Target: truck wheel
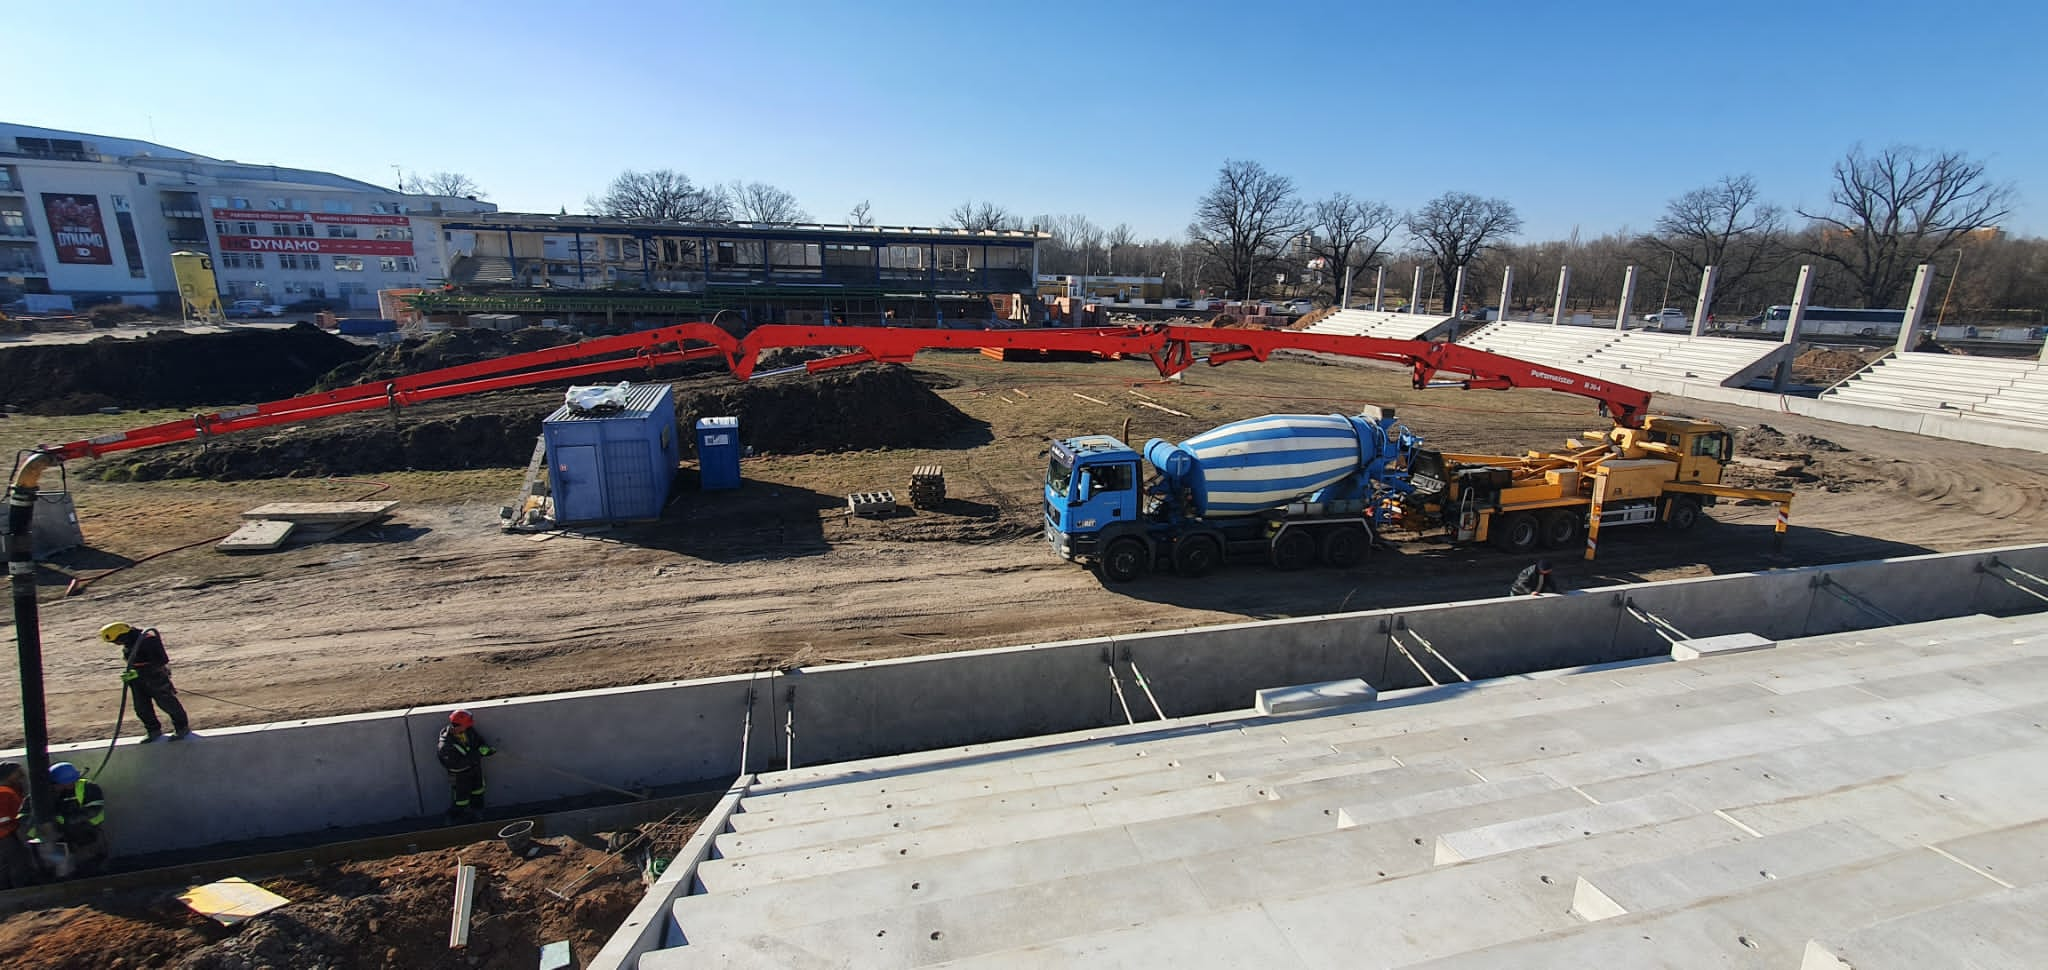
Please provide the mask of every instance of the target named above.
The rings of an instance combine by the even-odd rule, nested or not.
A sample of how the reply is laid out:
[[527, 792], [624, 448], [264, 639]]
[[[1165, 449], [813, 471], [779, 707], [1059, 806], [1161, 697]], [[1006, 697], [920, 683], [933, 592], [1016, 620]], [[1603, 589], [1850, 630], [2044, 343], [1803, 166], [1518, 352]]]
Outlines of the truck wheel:
[[1568, 548], [1579, 544], [1582, 540], [1584, 514], [1573, 510], [1557, 509], [1543, 513], [1541, 519], [1542, 545], [1548, 548]]
[[1149, 552], [1140, 540], [1128, 537], [1112, 541], [1100, 557], [1099, 564], [1102, 576], [1109, 582], [1124, 583], [1137, 579], [1149, 565]]
[[1193, 578], [1209, 574], [1221, 564], [1221, 551], [1215, 539], [1207, 535], [1196, 535], [1183, 538], [1174, 549], [1173, 560], [1176, 572], [1184, 577]]
[[1540, 524], [1535, 516], [1526, 512], [1517, 512], [1501, 517], [1495, 523], [1490, 536], [1501, 551], [1517, 554], [1527, 553], [1537, 548], [1541, 538]]
[[1283, 531], [1272, 541], [1270, 555], [1272, 564], [1275, 568], [1285, 571], [1299, 570], [1312, 564], [1317, 551], [1315, 538], [1305, 529], [1291, 528]]
[[1700, 504], [1695, 498], [1671, 498], [1668, 513], [1667, 526], [1674, 531], [1688, 531], [1696, 525], [1701, 514]]
[[1328, 531], [1322, 540], [1320, 554], [1322, 562], [1331, 568], [1346, 569], [1355, 566], [1365, 558], [1369, 548], [1369, 538], [1364, 528], [1346, 525], [1334, 528]]

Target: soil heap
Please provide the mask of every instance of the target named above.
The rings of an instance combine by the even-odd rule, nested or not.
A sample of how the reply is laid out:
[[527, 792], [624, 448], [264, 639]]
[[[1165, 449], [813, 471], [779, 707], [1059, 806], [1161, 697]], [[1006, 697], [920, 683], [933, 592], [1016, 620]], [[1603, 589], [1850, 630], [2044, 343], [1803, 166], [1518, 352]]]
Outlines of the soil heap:
[[[580, 966], [597, 952], [643, 893], [636, 869], [620, 859], [605, 859], [603, 849], [560, 837], [538, 840], [545, 850], [533, 860], [520, 860], [498, 845], [485, 844], [362, 862], [349, 862], [283, 877], [252, 880], [292, 902], [234, 928], [225, 928], [190, 911], [166, 890], [135, 890], [88, 905], [16, 914], [0, 922], [0, 964], [16, 970], [98, 970], [109, 967], [161, 967], [182, 970], [448, 970], [531, 970], [542, 944], [567, 939]], [[476, 864], [479, 874], [468, 950], [447, 948], [454, 871], [457, 864]], [[599, 872], [567, 902], [546, 892], [569, 884], [592, 864]]]
[[378, 381], [576, 342], [574, 332], [560, 329], [531, 327], [509, 333], [492, 330], [451, 330], [423, 339], [409, 339], [334, 369], [320, 378], [315, 390], [325, 390]]
[[[382, 410], [215, 438], [203, 449], [183, 445], [109, 457], [86, 472], [106, 481], [145, 481], [172, 478], [201, 478], [226, 481], [259, 478], [344, 476], [400, 470], [446, 470], [525, 467], [545, 417], [562, 404], [560, 391], [505, 391], [431, 404], [401, 412], [396, 420]], [[678, 422], [685, 442], [699, 417], [739, 416], [742, 443], [760, 453], [793, 454], [874, 448], [937, 446], [974, 422], [933, 390], [928, 379], [897, 365], [864, 365], [856, 368], [742, 384], [720, 375], [675, 382]]]
[[169, 329], [131, 340], [105, 336], [83, 344], [25, 346], [0, 351], [0, 400], [34, 414], [77, 414], [109, 407], [138, 409], [212, 406], [269, 401], [306, 392], [320, 375], [369, 354], [370, 350], [304, 323], [287, 329], [266, 329], [195, 335]]

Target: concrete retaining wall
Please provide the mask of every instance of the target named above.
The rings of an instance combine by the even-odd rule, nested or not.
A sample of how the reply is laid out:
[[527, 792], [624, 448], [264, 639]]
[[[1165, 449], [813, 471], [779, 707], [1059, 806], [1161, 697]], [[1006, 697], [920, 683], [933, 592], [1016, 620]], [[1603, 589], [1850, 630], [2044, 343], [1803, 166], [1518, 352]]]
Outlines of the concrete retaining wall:
[[[1389, 690], [1424, 685], [1423, 674], [1391, 644], [1393, 634], [1417, 650], [1417, 634], [1472, 679], [1662, 655], [1669, 644], [1624, 609], [1631, 603], [1695, 637], [1744, 632], [1779, 639], [1885, 625], [1885, 621], [1823, 588], [1825, 582], [1909, 622], [1982, 613], [2005, 615], [2040, 610], [2045, 604], [1981, 569], [1994, 558], [2037, 575], [2048, 574], [2048, 544], [1613, 587], [1557, 597], [1482, 600], [1176, 631], [468, 704], [500, 755], [488, 764], [489, 802], [498, 807], [601, 792], [592, 782], [629, 789], [701, 783], [781, 767], [786, 749], [803, 765], [1122, 724], [1110, 659], [1134, 715], [1152, 717], [1130, 668], [1135, 663], [1170, 717], [1244, 709], [1257, 689], [1352, 677]], [[124, 740], [99, 778], [109, 793], [108, 831], [118, 852], [131, 855], [439, 815], [450, 803], [444, 774], [433, 757], [433, 743], [450, 706], [205, 731], [191, 742], [140, 747]], [[106, 748], [104, 743], [57, 746], [52, 758], [94, 766]], [[1437, 659], [1417, 656], [1438, 680], [1453, 679]]]

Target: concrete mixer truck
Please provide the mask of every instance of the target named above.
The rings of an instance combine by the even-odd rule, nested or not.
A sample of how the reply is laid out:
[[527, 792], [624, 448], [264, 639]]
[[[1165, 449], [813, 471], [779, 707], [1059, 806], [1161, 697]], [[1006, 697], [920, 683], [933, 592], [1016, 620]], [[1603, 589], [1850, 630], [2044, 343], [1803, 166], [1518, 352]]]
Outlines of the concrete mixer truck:
[[1339, 569], [1356, 564], [1369, 549], [1376, 517], [1384, 514], [1385, 499], [1409, 491], [1407, 467], [1419, 440], [1383, 408], [1360, 415], [1270, 415], [1224, 425], [1175, 444], [1156, 438], [1145, 444], [1143, 460], [1155, 473], [1148, 485], [1141, 473], [1140, 454], [1110, 435], [1088, 435], [1053, 441], [1044, 486], [1045, 536], [1063, 559], [1096, 563], [1105, 580], [1125, 583], [1168, 563], [1182, 576], [1201, 576], [1233, 557], [1262, 557], [1281, 570], [1299, 569], [1319, 562]]

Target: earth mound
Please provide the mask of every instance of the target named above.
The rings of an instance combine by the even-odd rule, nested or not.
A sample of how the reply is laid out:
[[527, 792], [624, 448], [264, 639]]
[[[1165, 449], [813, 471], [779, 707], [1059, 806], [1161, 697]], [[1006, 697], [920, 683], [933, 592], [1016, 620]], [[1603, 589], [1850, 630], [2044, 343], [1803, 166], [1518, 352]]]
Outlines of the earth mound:
[[254, 329], [215, 334], [192, 334], [169, 329], [131, 340], [106, 336], [81, 344], [23, 346], [0, 351], [0, 399], [38, 415], [89, 413], [107, 407], [135, 409], [200, 407], [265, 402], [306, 392], [322, 374], [368, 355], [372, 351], [304, 323], [287, 329]]

